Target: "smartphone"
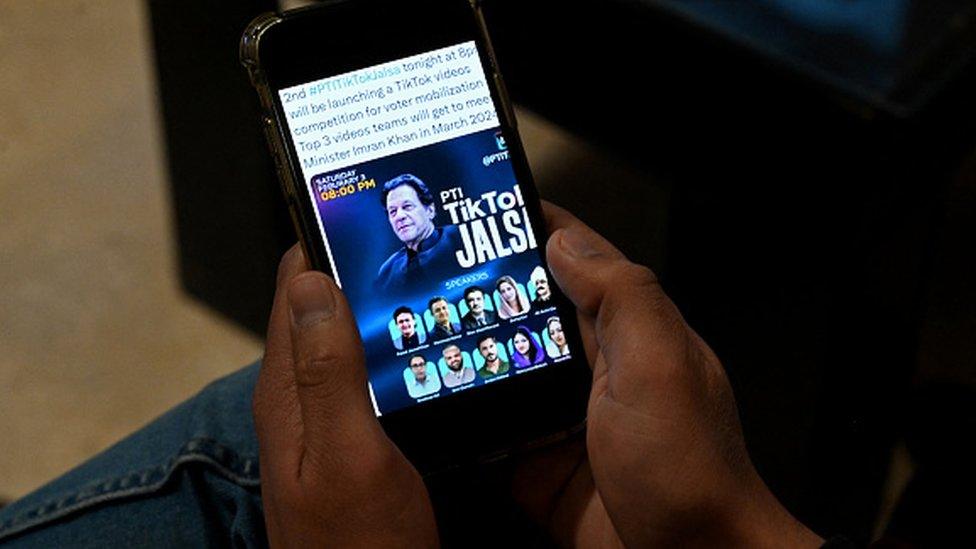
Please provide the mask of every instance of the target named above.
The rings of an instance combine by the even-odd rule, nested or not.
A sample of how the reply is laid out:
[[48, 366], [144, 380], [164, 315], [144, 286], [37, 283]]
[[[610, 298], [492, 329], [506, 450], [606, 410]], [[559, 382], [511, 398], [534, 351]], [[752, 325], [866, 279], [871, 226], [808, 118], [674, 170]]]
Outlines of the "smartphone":
[[348, 298], [364, 344], [371, 402], [386, 432], [420, 471], [430, 472], [505, 455], [516, 449], [566, 436], [584, 425], [590, 378], [573, 307], [554, 284], [545, 260], [546, 231], [540, 203], [478, 3], [465, 0], [344, 0], [258, 17], [245, 29], [240, 56], [263, 105], [263, 125], [299, 237], [313, 268], [330, 274]]

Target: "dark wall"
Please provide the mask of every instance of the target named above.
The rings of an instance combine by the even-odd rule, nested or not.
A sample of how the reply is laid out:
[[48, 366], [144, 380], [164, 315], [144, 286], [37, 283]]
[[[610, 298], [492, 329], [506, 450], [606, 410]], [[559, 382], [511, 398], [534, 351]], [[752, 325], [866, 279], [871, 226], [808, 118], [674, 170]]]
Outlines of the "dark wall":
[[251, 0], [232, 2], [213, 0], [175, 2], [150, 0], [150, 11], [176, 229], [181, 283], [190, 294], [256, 333], [263, 335], [273, 294], [278, 257], [296, 240], [276, 179], [273, 162], [258, 126], [259, 104], [238, 59], [238, 44], [244, 28], [258, 14], [275, 8], [273, 0]]

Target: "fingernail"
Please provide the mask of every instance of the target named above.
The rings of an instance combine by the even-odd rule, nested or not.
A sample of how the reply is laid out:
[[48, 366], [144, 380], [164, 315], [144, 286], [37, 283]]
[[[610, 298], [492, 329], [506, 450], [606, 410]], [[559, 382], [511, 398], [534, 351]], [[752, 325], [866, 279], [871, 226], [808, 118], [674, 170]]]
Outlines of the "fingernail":
[[561, 230], [559, 243], [561, 248], [569, 255], [582, 258], [613, 257], [621, 254], [612, 244], [595, 232], [586, 227], [573, 226]]
[[278, 268], [276, 284], [278, 287], [287, 282], [289, 277], [304, 270], [303, 268], [305, 261], [303, 251], [299, 243], [291, 247], [283, 256]]
[[288, 296], [293, 322], [297, 327], [305, 327], [320, 322], [329, 318], [334, 314], [335, 302], [332, 292], [321, 273], [299, 275], [289, 286]]

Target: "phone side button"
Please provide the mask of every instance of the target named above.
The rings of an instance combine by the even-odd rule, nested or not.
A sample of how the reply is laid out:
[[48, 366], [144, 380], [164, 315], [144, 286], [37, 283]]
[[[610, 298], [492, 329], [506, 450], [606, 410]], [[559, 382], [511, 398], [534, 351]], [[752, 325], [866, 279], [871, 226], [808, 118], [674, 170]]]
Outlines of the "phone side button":
[[295, 185], [288, 172], [284, 168], [276, 156], [276, 170], [279, 181], [289, 203], [296, 204], [297, 206], [297, 192]]
[[277, 176], [283, 189], [289, 200], [293, 201], [295, 198], [295, 191], [292, 187], [283, 163], [284, 154], [276, 138], [274, 122], [269, 116], [262, 116], [262, 125], [271, 155], [275, 165]]
[[273, 122], [269, 117], [265, 116], [262, 119], [262, 128], [269, 151], [270, 151], [277, 161], [276, 149]]
[[289, 213], [295, 233], [301, 240], [303, 234], [304, 234], [300, 220], [300, 216], [297, 201], [291, 194], [287, 198]]

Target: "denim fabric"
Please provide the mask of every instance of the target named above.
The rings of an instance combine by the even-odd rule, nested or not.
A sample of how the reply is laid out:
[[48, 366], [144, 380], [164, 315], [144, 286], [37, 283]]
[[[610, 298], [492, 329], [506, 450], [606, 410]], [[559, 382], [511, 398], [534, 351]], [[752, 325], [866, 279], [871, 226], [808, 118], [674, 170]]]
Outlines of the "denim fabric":
[[200, 393], [88, 461], [45, 486], [0, 510], [0, 544], [4, 547], [128, 547], [265, 546], [266, 542], [259, 487], [258, 450], [251, 411], [251, 398], [260, 363], [256, 363], [206, 386]]

